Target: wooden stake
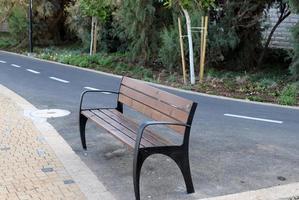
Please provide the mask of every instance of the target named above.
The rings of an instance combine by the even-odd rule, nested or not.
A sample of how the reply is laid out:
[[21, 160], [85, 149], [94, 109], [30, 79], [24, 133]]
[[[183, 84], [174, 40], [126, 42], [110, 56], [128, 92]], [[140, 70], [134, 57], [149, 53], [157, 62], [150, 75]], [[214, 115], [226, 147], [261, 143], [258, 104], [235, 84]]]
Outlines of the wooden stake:
[[186, 84], [187, 83], [186, 78], [186, 69], [185, 58], [184, 49], [183, 38], [182, 33], [181, 20], [182, 19], [178, 18], [178, 22], [179, 32], [180, 42], [181, 56], [182, 64], [183, 72], [183, 76], [184, 84]]
[[205, 60], [206, 54], [207, 37], [208, 31], [208, 23], [209, 17], [207, 16], [205, 16], [204, 28], [204, 32], [203, 36], [204, 36], [203, 40], [202, 51], [201, 68], [200, 69], [200, 81], [203, 81], [204, 73]]
[[97, 42], [98, 28], [98, 22], [97, 18], [95, 18], [94, 23], [94, 34], [93, 41], [94, 39], [93, 46], [93, 54], [96, 54], [97, 48]]
[[202, 64], [203, 52], [204, 35], [204, 16], [202, 16], [201, 19], [201, 36], [200, 51], [200, 60], [199, 77], [201, 77]]

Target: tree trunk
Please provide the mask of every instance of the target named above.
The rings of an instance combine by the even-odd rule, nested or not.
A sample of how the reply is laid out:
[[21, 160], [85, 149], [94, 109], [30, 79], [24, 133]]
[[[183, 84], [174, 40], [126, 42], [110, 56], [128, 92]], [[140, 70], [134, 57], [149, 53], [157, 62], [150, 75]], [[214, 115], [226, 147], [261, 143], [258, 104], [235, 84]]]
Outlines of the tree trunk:
[[265, 56], [268, 49], [273, 36], [273, 35], [278, 27], [291, 13], [289, 10], [287, 13], [284, 13], [285, 10], [284, 9], [280, 16], [278, 20], [271, 30], [271, 31], [268, 37], [262, 52], [260, 56], [258, 61], [257, 68], [259, 68], [263, 62], [264, 56]]
[[94, 39], [94, 22], [95, 24], [94, 20], [95, 22], [95, 17], [92, 17], [91, 30], [91, 34], [90, 49], [90, 55], [93, 55], [93, 51]]
[[191, 84], [195, 84], [195, 80], [194, 65], [194, 57], [193, 44], [192, 37], [191, 26], [191, 22], [189, 14], [187, 10], [183, 8], [181, 9], [183, 10], [186, 20], [187, 30], [189, 46], [189, 56], [190, 78]]

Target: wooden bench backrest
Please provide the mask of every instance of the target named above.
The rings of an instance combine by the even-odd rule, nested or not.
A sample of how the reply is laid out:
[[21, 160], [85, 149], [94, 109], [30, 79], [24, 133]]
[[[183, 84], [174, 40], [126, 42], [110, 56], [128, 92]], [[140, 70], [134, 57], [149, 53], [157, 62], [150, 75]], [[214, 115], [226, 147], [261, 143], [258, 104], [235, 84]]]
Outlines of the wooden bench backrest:
[[[190, 113], [195, 103], [189, 100], [183, 98], [161, 90], [136, 80], [130, 78], [124, 77], [122, 80], [120, 88], [119, 101], [120, 102], [149, 117], [155, 120], [161, 121], [180, 122], [189, 124], [190, 120]], [[185, 132], [185, 127], [179, 126], [168, 126], [179, 133], [184, 134]], [[192, 120], [192, 115], [191, 120]]]

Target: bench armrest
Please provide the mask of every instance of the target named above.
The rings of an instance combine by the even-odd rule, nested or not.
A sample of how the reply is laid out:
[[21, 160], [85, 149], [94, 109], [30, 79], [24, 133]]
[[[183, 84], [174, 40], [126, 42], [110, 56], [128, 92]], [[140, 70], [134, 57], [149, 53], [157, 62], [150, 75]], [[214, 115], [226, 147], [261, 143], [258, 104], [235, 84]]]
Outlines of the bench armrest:
[[135, 151], [139, 149], [139, 148], [144, 131], [148, 126], [161, 125], [168, 125], [183, 126], [188, 127], [190, 128], [191, 126], [187, 124], [178, 122], [174, 122], [160, 121], [147, 121], [145, 122], [144, 122], [140, 125], [138, 130], [137, 135], [135, 146]]
[[190, 128], [191, 126], [187, 124], [178, 122], [174, 122], [158, 121], [149, 121], [142, 123], [139, 127], [137, 134], [137, 137], [135, 142], [134, 155], [133, 166], [134, 166], [133, 170], [136, 171], [137, 161], [138, 163], [139, 150], [141, 141], [144, 131], [148, 126], [161, 125], [173, 125], [189, 127]]
[[80, 105], [79, 110], [80, 108], [80, 112], [81, 114], [83, 101], [85, 94], [90, 93], [108, 93], [117, 94], [118, 96], [119, 92], [112, 91], [108, 90], [86, 90], [88, 91], [84, 91], [81, 95], [80, 100]]

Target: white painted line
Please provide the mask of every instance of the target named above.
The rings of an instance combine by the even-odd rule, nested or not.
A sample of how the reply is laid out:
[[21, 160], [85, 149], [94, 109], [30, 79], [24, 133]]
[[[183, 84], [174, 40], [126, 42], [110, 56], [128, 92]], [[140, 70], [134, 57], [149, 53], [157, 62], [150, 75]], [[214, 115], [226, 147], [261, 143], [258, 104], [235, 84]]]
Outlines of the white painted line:
[[26, 69], [27, 71], [35, 74], [40, 74], [40, 72], [30, 69]]
[[113, 93], [108, 92], [102, 92], [102, 94], [106, 94], [109, 95]]
[[284, 122], [282, 121], [273, 120], [267, 119], [259, 118], [244, 116], [240, 115], [228, 114], [224, 114], [224, 116], [232, 117], [237, 118], [247, 119], [251, 120], [260, 121], [272, 123], [282, 124]]
[[[272, 103], [268, 103], [251, 101], [243, 99], [236, 99], [231, 97], [227, 97], [208, 94], [193, 91], [176, 88], [169, 86], [149, 82], [140, 80], [141, 81], [151, 85], [171, 90], [199, 96], [203, 96], [205, 97], [217, 99], [238, 102], [249, 104], [265, 106], [274, 107], [285, 109], [288, 109], [299, 110], [299, 106], [290, 106], [280, 105]], [[121, 78], [123, 76], [110, 73], [99, 71], [92, 69], [84, 68], [72, 65], [66, 64], [61, 63], [53, 61], [42, 59], [16, 53], [0, 50], [0, 52], [2, 52], [8, 54], [19, 56], [28, 59], [37, 60], [43, 62], [45, 62], [62, 66], [78, 69], [84, 71], [92, 72], [95, 73], [108, 76], [110, 77]]]
[[1, 60], [0, 59], [0, 63], [4, 63], [4, 64], [8, 62]]
[[99, 89], [91, 87], [84, 87], [85, 89], [90, 90], [96, 91], [99, 90]]
[[[95, 88], [91, 87], [83, 87], [88, 90], [99, 91], [100, 89]], [[108, 92], [102, 92], [102, 94], [106, 94], [109, 95], [113, 93]]]
[[11, 64], [11, 66], [18, 68], [21, 68], [21, 66], [15, 64]]
[[65, 80], [55, 77], [49, 77], [50, 79], [58, 81], [64, 83], [69, 83], [70, 81]]

